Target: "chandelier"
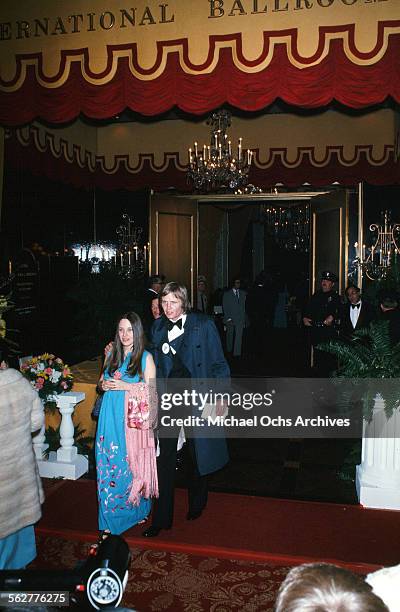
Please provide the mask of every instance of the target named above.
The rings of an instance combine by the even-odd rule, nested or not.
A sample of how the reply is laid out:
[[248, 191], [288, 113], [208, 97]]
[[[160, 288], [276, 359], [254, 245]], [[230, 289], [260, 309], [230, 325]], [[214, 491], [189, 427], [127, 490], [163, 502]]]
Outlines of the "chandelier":
[[400, 223], [391, 223], [391, 216], [390, 211], [386, 210], [381, 213], [381, 223], [372, 223], [369, 228], [373, 235], [370, 246], [361, 245], [357, 242], [354, 244], [356, 257], [353, 263], [353, 270], [357, 268], [372, 281], [380, 280], [386, 277], [393, 263], [397, 263], [397, 258], [400, 251], [400, 247], [397, 241], [400, 235]]
[[263, 221], [269, 234], [280, 248], [287, 250], [307, 253], [309, 251], [310, 231], [310, 207], [308, 203], [306, 204], [287, 206], [276, 206], [268, 204], [262, 205]]
[[248, 176], [252, 161], [253, 153], [250, 149], [244, 150], [242, 144], [242, 138], [238, 139], [237, 149], [233, 149], [232, 142], [228, 138], [227, 129], [231, 124], [231, 113], [226, 110], [219, 110], [212, 113], [207, 123], [211, 128], [210, 144], [199, 147], [198, 143], [194, 141], [194, 148], [189, 148], [188, 152], [189, 164], [187, 174], [188, 182], [191, 182], [196, 190], [202, 192], [221, 192], [252, 193], [262, 191], [248, 184]]
[[115, 230], [119, 238], [119, 243], [117, 251], [115, 255], [115, 266], [120, 268], [123, 274], [130, 277], [137, 276], [141, 276], [147, 273], [148, 259], [148, 244], [143, 244], [143, 229], [135, 225], [135, 221], [130, 218], [128, 214], [124, 213], [121, 218], [125, 221]]

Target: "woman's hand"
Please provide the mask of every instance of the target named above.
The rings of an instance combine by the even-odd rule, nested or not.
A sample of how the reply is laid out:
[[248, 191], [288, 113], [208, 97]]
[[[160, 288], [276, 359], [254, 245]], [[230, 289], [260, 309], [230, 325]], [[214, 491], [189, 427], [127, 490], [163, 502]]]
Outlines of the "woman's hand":
[[104, 349], [104, 353], [105, 357], [113, 350], [113, 342], [109, 342]]
[[103, 383], [103, 388], [106, 392], [108, 390], [123, 391], [128, 391], [130, 388], [131, 384], [124, 381], [120, 379], [116, 379], [112, 378], [113, 379], [104, 380]]

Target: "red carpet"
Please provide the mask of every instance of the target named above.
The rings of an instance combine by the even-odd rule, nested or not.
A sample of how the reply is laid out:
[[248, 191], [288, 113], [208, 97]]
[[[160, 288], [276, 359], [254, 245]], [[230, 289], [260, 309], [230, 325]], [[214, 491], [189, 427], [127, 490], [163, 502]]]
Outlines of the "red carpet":
[[[141, 536], [142, 527], [138, 526], [123, 534], [130, 546], [224, 558], [271, 562], [279, 564], [296, 564], [307, 561], [323, 560], [344, 565], [361, 572], [369, 571], [381, 566], [396, 565], [400, 559], [400, 512], [365, 509], [359, 506], [282, 500], [230, 494], [211, 493], [206, 511], [200, 519], [191, 522], [185, 521], [186, 505], [186, 493], [182, 490], [176, 489], [175, 527], [170, 531], [162, 531], [158, 538], [146, 539]], [[38, 526], [38, 533], [55, 535], [82, 541], [95, 541], [97, 533], [97, 508], [95, 482], [90, 480], [51, 482], [44, 507], [43, 517]]]
[[[212, 558], [168, 551], [146, 550], [131, 546], [132, 561], [129, 570], [129, 578], [121, 605], [142, 612], [150, 611], [191, 612], [225, 611], [272, 612], [277, 591], [289, 568], [266, 563]], [[38, 557], [30, 567], [47, 569], [74, 568], [79, 561], [87, 558], [89, 544], [57, 537], [37, 535]]]

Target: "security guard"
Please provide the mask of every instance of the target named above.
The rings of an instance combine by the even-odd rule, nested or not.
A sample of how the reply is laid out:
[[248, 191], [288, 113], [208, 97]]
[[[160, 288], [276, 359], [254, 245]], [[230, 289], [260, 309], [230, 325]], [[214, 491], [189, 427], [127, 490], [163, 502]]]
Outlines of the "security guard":
[[335, 321], [338, 317], [339, 310], [341, 303], [340, 297], [333, 287], [338, 278], [332, 271], [323, 271], [321, 277], [321, 289], [312, 295], [306, 308], [303, 314], [303, 325], [310, 330], [310, 341], [313, 348], [313, 365], [315, 373], [319, 376], [328, 376], [330, 372], [336, 367], [336, 363], [330, 354], [325, 352], [314, 349], [319, 343], [326, 342], [336, 337]]

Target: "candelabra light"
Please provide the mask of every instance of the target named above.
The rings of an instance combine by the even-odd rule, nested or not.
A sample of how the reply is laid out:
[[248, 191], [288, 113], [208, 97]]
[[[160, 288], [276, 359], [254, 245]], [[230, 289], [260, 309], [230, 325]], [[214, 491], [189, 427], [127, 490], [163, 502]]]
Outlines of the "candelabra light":
[[392, 265], [397, 262], [397, 258], [400, 252], [400, 247], [398, 243], [400, 236], [400, 223], [391, 223], [391, 218], [390, 211], [386, 210], [381, 213], [382, 217], [381, 223], [372, 223], [368, 229], [373, 233], [371, 244], [367, 246], [366, 244], [361, 245], [356, 242], [354, 246], [355, 248], [356, 257], [353, 263], [353, 268], [358, 269], [372, 281], [379, 280], [386, 277]]
[[250, 149], [244, 150], [242, 143], [242, 138], [239, 138], [237, 148], [234, 148], [226, 130], [231, 124], [231, 113], [226, 110], [219, 110], [212, 113], [207, 122], [211, 127], [210, 145], [200, 146], [194, 141], [194, 148], [189, 148], [188, 152], [189, 164], [187, 175], [188, 182], [191, 182], [196, 190], [202, 192], [219, 192], [252, 193], [262, 191], [248, 183], [248, 175], [252, 163], [253, 153]]
[[130, 218], [128, 214], [124, 213], [121, 218], [125, 221], [117, 228], [116, 232], [119, 237], [119, 244], [118, 249], [115, 255], [115, 263], [116, 267], [120, 267], [123, 273], [127, 276], [139, 276], [147, 273], [148, 257], [148, 244], [143, 244], [143, 229], [135, 225], [135, 221]]
[[310, 229], [310, 209], [309, 204], [304, 204], [285, 207], [266, 204], [262, 208], [262, 218], [268, 233], [274, 240], [277, 245], [284, 249], [307, 253], [309, 251]]

